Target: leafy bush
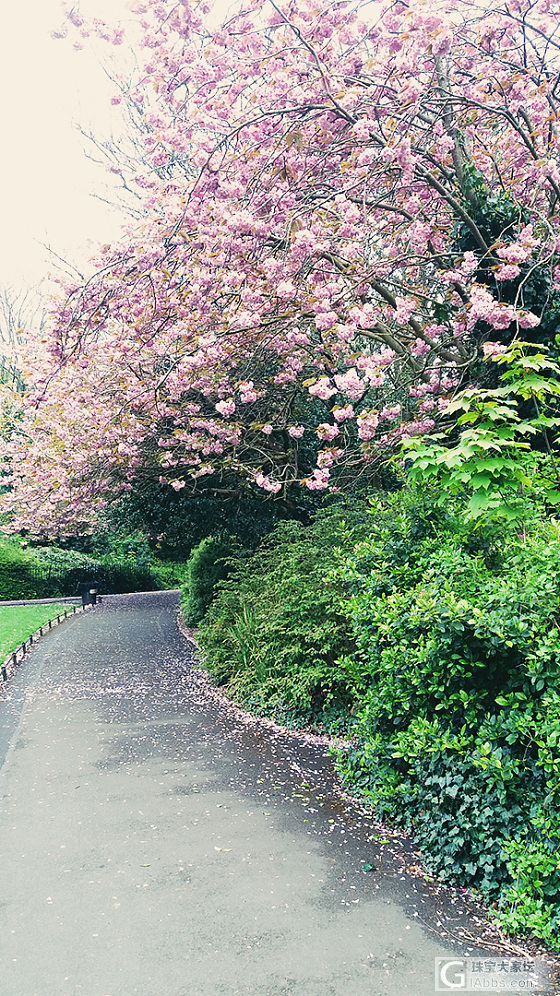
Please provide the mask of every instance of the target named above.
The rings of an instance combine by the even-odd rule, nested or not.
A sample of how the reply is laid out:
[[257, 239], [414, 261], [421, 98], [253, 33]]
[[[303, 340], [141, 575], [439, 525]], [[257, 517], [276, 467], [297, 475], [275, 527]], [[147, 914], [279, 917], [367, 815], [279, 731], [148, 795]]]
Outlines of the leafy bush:
[[229, 693], [237, 700], [250, 705], [254, 710], [279, 716], [285, 721], [310, 720], [318, 714], [336, 723], [347, 722], [351, 698], [347, 676], [337, 666], [338, 657], [353, 650], [351, 627], [339, 604], [345, 592], [345, 582], [341, 580], [337, 588], [326, 581], [328, 572], [345, 558], [347, 547], [365, 533], [367, 522], [364, 505], [341, 506], [319, 513], [310, 527], [294, 522], [280, 523], [252, 556], [241, 559], [226, 581], [221, 582], [216, 596], [201, 626], [199, 639], [208, 656], [207, 666], [215, 680], [228, 686]]
[[120, 593], [158, 589], [160, 585], [157, 576], [148, 563], [138, 564], [133, 556], [117, 558], [109, 556], [95, 558], [73, 550], [64, 550], [52, 547], [37, 547], [32, 552], [35, 559], [37, 572], [42, 572], [44, 581], [49, 587], [49, 595], [76, 595], [78, 583], [85, 581], [96, 581], [103, 593]]
[[182, 604], [184, 619], [188, 626], [197, 626], [203, 617], [213, 597], [217, 583], [226, 577], [231, 569], [231, 558], [239, 552], [239, 546], [232, 538], [207, 536], [194, 547], [186, 565]]
[[527, 523], [524, 536], [493, 532], [490, 538], [466, 526], [460, 516], [407, 492], [372, 503], [372, 535], [357, 548], [340, 573], [353, 591], [350, 603], [357, 651], [341, 662], [359, 700], [359, 743], [340, 764], [344, 773], [369, 796], [378, 813], [412, 830], [434, 872], [454, 882], [470, 885], [501, 903], [505, 925], [532, 930], [560, 948], [560, 882], [550, 854], [560, 838], [560, 758], [557, 751], [560, 738], [560, 525], [553, 521]]
[[443, 433], [408, 440], [403, 445], [410, 462], [409, 480], [439, 485], [440, 503], [445, 504], [449, 495], [467, 495], [463, 510], [466, 518], [474, 521], [523, 522], [533, 507], [545, 508], [560, 503], [560, 476], [553, 448], [559, 429], [560, 368], [544, 347], [515, 340], [506, 351], [489, 357], [497, 364], [505, 368], [499, 378], [501, 385], [489, 390], [473, 387], [463, 390], [446, 406], [446, 418], [456, 416], [456, 421]]
[[483, 527], [464, 516], [466, 497], [442, 501], [440, 494], [407, 487], [395, 494], [375, 496], [369, 504], [337, 505], [319, 512], [309, 527], [293, 522], [279, 524], [254, 553], [239, 556], [226, 580], [219, 581], [199, 631], [208, 670], [230, 695], [256, 712], [273, 715], [285, 723], [346, 730], [354, 722], [352, 747], [339, 761], [341, 773], [370, 800], [377, 813], [413, 834], [432, 873], [452, 882], [474, 888], [493, 903], [506, 930], [529, 931], [560, 951], [560, 651], [560, 523], [539, 517], [534, 505], [513, 533], [494, 521]]
[[165, 562], [154, 562], [151, 567], [151, 574], [156, 581], [155, 590], [165, 590], [181, 588], [185, 581], [187, 570], [187, 564], [173, 561]]
[[48, 581], [34, 575], [34, 560], [21, 547], [20, 543], [12, 540], [1, 538], [0, 543], [0, 601], [47, 597], [50, 593]]
[[179, 586], [184, 574], [184, 565], [176, 564], [165, 565], [136, 559], [134, 551], [120, 556], [113, 554], [95, 557], [72, 550], [49, 547], [30, 547], [24, 550], [19, 542], [5, 538], [0, 540], [0, 600], [28, 599], [76, 595], [79, 582], [88, 581], [96, 582], [104, 593], [120, 593], [134, 591], [156, 590]]

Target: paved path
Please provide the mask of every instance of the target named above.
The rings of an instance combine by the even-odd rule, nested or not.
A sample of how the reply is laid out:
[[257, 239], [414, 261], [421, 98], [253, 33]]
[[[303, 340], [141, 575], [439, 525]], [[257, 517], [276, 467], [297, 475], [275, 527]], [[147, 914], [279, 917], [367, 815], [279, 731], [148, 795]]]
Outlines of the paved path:
[[[401, 874], [406, 855], [393, 844], [385, 850], [371, 821], [347, 811], [330, 788], [327, 749], [245, 722], [215, 705], [198, 673], [189, 667], [189, 645], [175, 627], [177, 592], [108, 597], [92, 612], [74, 617], [42, 638], [8, 684], [0, 706], [0, 996], [274, 996], [428, 996], [434, 993], [434, 958], [466, 952], [438, 936], [438, 920], [452, 930], [461, 923], [461, 903], [441, 902], [424, 884]], [[377, 871], [363, 872], [365, 863], [376, 863]]]

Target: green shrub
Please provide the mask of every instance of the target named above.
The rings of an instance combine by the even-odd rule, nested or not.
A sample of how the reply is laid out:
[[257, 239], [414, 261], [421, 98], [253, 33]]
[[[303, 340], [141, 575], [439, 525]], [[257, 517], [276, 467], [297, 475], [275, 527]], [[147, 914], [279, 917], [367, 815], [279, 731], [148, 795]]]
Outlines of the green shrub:
[[258, 711], [277, 715], [285, 721], [297, 722], [298, 717], [310, 721], [319, 714], [335, 723], [347, 722], [351, 699], [347, 677], [337, 666], [338, 657], [353, 650], [351, 627], [341, 605], [346, 593], [345, 581], [333, 585], [327, 581], [328, 572], [343, 560], [350, 545], [366, 532], [367, 522], [364, 506], [345, 507], [341, 505], [320, 513], [309, 527], [296, 522], [281, 523], [261, 544], [253, 555], [241, 560], [227, 580], [219, 585], [217, 594], [201, 626], [199, 639], [207, 655], [207, 666], [215, 680], [227, 686], [232, 697]]
[[[553, 521], [527, 523], [523, 536], [493, 530], [491, 538], [465, 525], [461, 518], [408, 492], [373, 502], [371, 536], [357, 548], [341, 573], [353, 592], [350, 603], [357, 651], [340, 661], [359, 699], [359, 743], [341, 762], [341, 771], [369, 796], [377, 812], [413, 832], [432, 870], [451, 881], [475, 887], [488, 897], [500, 901], [505, 926], [532, 930], [560, 948], [560, 890], [551, 857], [553, 841], [560, 840], [560, 626], [560, 526]], [[541, 870], [529, 872], [532, 860]]]
[[504, 847], [504, 853], [511, 882], [503, 892], [500, 902], [501, 910], [500, 918], [502, 926], [511, 931], [529, 930], [558, 950], [560, 933], [560, 835], [557, 813], [552, 813], [544, 808], [522, 828], [516, 837], [507, 841]]
[[346, 731], [354, 721], [352, 748], [339, 759], [340, 772], [369, 799], [377, 814], [413, 834], [433, 875], [474, 889], [493, 902], [505, 930], [530, 931], [560, 951], [560, 635], [560, 524], [532, 513], [512, 532], [497, 523], [484, 527], [467, 522], [461, 498], [442, 503], [439, 495], [408, 488], [351, 506], [338, 505], [320, 512], [308, 527], [295, 522], [281, 523], [254, 553], [238, 557], [229, 576], [217, 584], [199, 631], [208, 670], [233, 698], [256, 712], [272, 715], [287, 724]]
[[35, 547], [32, 552], [36, 566], [36, 571], [42, 575], [44, 583], [49, 586], [49, 594], [54, 596], [61, 595], [71, 596], [76, 594], [79, 582], [94, 580], [99, 586], [102, 593], [124, 593], [128, 592], [156, 590], [160, 587], [157, 575], [149, 563], [137, 563], [134, 555], [118, 557], [106, 556], [94, 557], [72, 550], [65, 550], [53, 547]]
[[0, 600], [28, 599], [76, 595], [79, 583], [85, 581], [97, 582], [102, 593], [120, 593], [178, 587], [183, 576], [185, 567], [179, 564], [166, 565], [150, 562], [144, 557], [137, 559], [137, 552], [133, 549], [127, 553], [90, 556], [75, 550], [52, 547], [29, 547], [23, 550], [19, 541], [6, 538], [0, 540]]
[[231, 570], [231, 558], [240, 552], [239, 544], [231, 538], [207, 536], [194, 547], [187, 562], [183, 587], [183, 597], [182, 604], [184, 620], [188, 626], [197, 626], [211, 603], [217, 583], [225, 578]]
[[0, 538], [0, 601], [48, 597], [50, 593], [48, 581], [37, 575], [33, 557], [23, 550], [19, 542], [5, 538]]
[[151, 569], [151, 574], [154, 578], [156, 582], [155, 589], [163, 590], [176, 589], [181, 588], [185, 581], [187, 570], [187, 564], [173, 561], [166, 562], [157, 562], [152, 564]]

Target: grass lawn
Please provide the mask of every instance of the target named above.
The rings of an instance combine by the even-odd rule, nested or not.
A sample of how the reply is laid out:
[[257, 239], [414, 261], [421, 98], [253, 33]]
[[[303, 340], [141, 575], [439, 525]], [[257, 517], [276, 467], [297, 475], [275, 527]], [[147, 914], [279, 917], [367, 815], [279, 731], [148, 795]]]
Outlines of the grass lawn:
[[41, 626], [62, 613], [67, 606], [56, 603], [42, 605], [14, 606], [0, 606], [0, 662]]

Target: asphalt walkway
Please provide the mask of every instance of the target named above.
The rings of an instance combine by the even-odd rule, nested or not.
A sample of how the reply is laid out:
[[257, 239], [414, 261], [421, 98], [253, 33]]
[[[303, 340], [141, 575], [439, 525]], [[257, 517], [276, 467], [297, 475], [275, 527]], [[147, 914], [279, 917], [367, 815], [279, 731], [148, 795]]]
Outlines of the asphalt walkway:
[[0, 989], [1, 996], [387, 996], [434, 994], [434, 958], [461, 956], [471, 952], [460, 931], [482, 929], [472, 906], [405, 873], [415, 858], [337, 796], [327, 747], [262, 727], [219, 706], [190, 662], [191, 647], [176, 627], [177, 592], [107, 597], [91, 612], [73, 617], [38, 642], [6, 687], [0, 701]]

